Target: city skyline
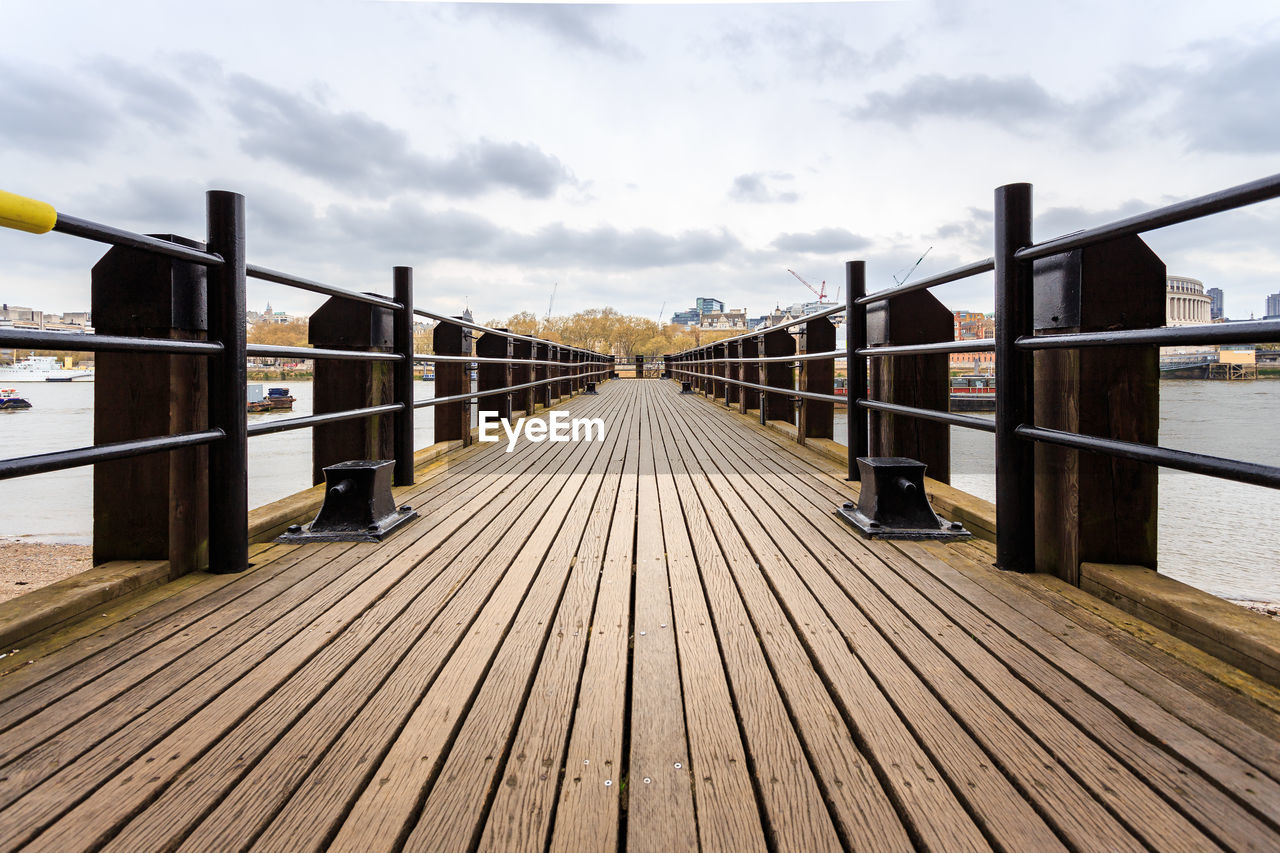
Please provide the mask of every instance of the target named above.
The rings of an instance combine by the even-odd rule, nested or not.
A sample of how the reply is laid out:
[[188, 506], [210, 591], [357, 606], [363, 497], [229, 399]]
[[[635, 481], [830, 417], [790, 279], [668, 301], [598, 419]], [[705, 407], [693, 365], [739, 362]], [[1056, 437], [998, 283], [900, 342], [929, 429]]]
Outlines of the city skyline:
[[[64, 15], [34, 3], [0, 7], [0, 108], [5, 187], [74, 215], [146, 233], [203, 234], [204, 191], [229, 188], [246, 195], [250, 261], [341, 286], [387, 291], [393, 264], [414, 266], [419, 306], [450, 315], [469, 305], [479, 316], [546, 312], [550, 297], [563, 313], [603, 304], [643, 317], [713, 288], [734, 305], [786, 304], [809, 296], [788, 268], [812, 282], [840, 283], [846, 259], [867, 259], [869, 287], [887, 287], [931, 247], [917, 277], [991, 255], [992, 191], [999, 184], [1026, 180], [1035, 184], [1035, 236], [1048, 237], [1257, 178], [1274, 171], [1280, 125], [1280, 22], [1271, 4], [1161, 3], [1157, 9], [1099, 2], [1060, 6], [979, 0], [785, 5], [562, 6], [416, 3], [227, 4], [222, 15], [126, 0], [120, 4], [72, 4]], [[1280, 280], [1280, 251], [1269, 242], [1280, 220], [1274, 203], [1151, 234], [1147, 240], [1173, 271], [1213, 282], [1227, 291], [1227, 315], [1247, 315]], [[4, 287], [19, 304], [86, 301], [89, 269], [103, 248], [63, 236], [0, 233]], [[948, 307], [990, 310], [990, 276], [937, 291]], [[314, 298], [254, 282], [249, 302], [277, 301], [289, 313], [310, 313]]]

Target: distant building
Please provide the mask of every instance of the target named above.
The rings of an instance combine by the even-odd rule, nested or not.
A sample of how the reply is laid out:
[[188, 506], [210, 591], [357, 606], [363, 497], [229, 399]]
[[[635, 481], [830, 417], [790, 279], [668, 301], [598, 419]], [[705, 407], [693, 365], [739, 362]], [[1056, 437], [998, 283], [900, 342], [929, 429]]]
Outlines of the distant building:
[[[953, 316], [955, 340], [973, 340], [992, 339], [995, 335], [995, 324], [994, 317], [980, 312], [954, 311]], [[980, 353], [951, 353], [949, 360], [951, 369], [981, 371], [994, 368], [994, 351]]]
[[1211, 320], [1219, 320], [1224, 318], [1224, 298], [1223, 291], [1219, 288], [1209, 288], [1206, 292], [1211, 301], [1210, 306], [1210, 316]]
[[1193, 278], [1176, 276], [1167, 276], [1166, 309], [1166, 325], [1171, 326], [1182, 326], [1211, 322], [1211, 298], [1205, 294], [1203, 283]]
[[[1211, 323], [1211, 297], [1205, 293], [1203, 282], [1193, 278], [1170, 275], [1166, 277], [1166, 325], [1172, 327]], [[1218, 349], [1210, 345], [1189, 345], [1160, 348], [1160, 354], [1164, 360], [1194, 358], [1215, 358]]]
[[747, 330], [747, 319], [745, 309], [732, 309], [728, 311], [714, 311], [703, 313], [700, 318], [699, 325], [702, 330]]
[[700, 320], [700, 311], [696, 308], [692, 308], [687, 310], [674, 313], [671, 320], [671, 324], [686, 326], [695, 326], [699, 324]]
[[706, 314], [714, 312], [723, 312], [725, 309], [724, 303], [719, 300], [711, 298], [700, 297], [695, 300], [695, 308], [699, 314]]
[[1280, 292], [1266, 297], [1266, 307], [1264, 319], [1271, 319], [1280, 318]]

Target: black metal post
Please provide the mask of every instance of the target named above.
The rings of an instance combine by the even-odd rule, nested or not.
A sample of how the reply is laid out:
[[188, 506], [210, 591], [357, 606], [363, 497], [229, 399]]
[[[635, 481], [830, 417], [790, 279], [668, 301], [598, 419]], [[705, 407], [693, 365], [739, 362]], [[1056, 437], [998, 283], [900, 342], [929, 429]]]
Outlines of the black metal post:
[[1032, 263], [1015, 259], [1014, 252], [1032, 243], [1032, 204], [1030, 184], [1020, 183], [998, 187], [995, 192], [995, 303], [996, 325], [995, 348], [996, 392], [996, 501], [997, 567], [1028, 572], [1034, 569], [1034, 447], [1016, 436], [1017, 427], [1031, 423], [1033, 410], [1032, 353], [1015, 347], [1018, 337], [1033, 335]]
[[209, 358], [209, 427], [223, 431], [225, 437], [209, 447], [209, 549], [210, 571], [217, 573], [240, 572], [248, 567], [247, 427], [246, 297], [246, 263], [244, 197], [228, 191], [207, 192], [207, 250], [222, 257], [224, 263], [208, 268], [208, 313], [210, 338], [222, 342], [224, 351]]
[[867, 357], [854, 354], [860, 349], [865, 348], [867, 339], [866, 306], [857, 304], [856, 300], [866, 294], [865, 261], [848, 261], [846, 265], [846, 381], [847, 417], [848, 480], [855, 481], [861, 479], [856, 459], [869, 453], [868, 413], [858, 402], [867, 399], [868, 375]]
[[411, 267], [398, 266], [393, 269], [393, 298], [403, 306], [394, 315], [393, 345], [394, 351], [403, 357], [394, 367], [394, 401], [403, 405], [402, 409], [394, 415], [394, 437], [395, 465], [393, 471], [394, 484], [398, 486], [412, 485], [414, 481], [414, 390], [413, 379], [414, 355], [412, 295], [413, 285], [413, 271]]

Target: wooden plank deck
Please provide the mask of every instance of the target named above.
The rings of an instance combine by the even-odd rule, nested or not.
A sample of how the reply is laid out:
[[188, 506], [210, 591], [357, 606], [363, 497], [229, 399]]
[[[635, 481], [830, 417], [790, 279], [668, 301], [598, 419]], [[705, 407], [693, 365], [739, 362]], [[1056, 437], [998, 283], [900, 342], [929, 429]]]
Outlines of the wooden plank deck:
[[565, 406], [574, 416], [603, 418], [610, 428], [605, 442], [474, 445], [430, 466], [403, 495], [423, 516], [383, 544], [257, 545], [252, 569], [239, 576], [194, 576], [126, 598], [30, 640], [0, 662], [0, 848], [48, 850], [462, 850], [900, 850], [1200, 850], [1280, 848], [1280, 693], [1237, 673], [1223, 681], [1190, 664], [1163, 638], [1099, 602], [1053, 582], [995, 572], [987, 545], [864, 542], [832, 514], [852, 493], [832, 463], [705, 400], [679, 396], [673, 382], [615, 381]]

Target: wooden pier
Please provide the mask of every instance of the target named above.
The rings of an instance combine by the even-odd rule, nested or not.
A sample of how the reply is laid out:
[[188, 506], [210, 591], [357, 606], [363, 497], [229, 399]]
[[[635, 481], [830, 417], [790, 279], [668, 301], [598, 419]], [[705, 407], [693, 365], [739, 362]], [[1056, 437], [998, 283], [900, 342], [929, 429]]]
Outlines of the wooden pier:
[[142, 850], [695, 850], [1248, 850], [1280, 847], [1280, 692], [1221, 664], [1052, 577], [996, 571], [991, 545], [863, 541], [832, 512], [857, 493], [839, 464], [702, 398], [678, 395], [678, 382], [613, 381], [563, 407], [609, 425], [604, 442], [472, 444], [430, 464], [397, 497], [422, 516], [380, 544], [255, 545], [245, 573], [192, 575], [115, 601], [20, 644], [0, 665], [0, 848]]

